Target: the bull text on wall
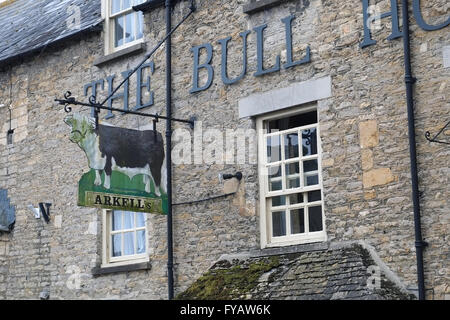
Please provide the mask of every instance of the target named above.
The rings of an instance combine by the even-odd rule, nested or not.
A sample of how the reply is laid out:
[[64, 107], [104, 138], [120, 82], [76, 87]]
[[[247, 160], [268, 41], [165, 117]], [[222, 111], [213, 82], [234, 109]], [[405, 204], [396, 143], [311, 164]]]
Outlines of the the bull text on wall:
[[[276, 56], [274, 65], [269, 67], [265, 66], [264, 34], [267, 24], [260, 25], [250, 30], [242, 31], [239, 35], [242, 40], [242, 68], [240, 74], [232, 79], [228, 75], [228, 45], [231, 40], [231, 36], [218, 40], [217, 44], [221, 47], [221, 79], [225, 85], [232, 85], [244, 78], [248, 71], [247, 65], [248, 37], [253, 31], [256, 35], [256, 69], [252, 76], [259, 77], [265, 75], [311, 62], [311, 48], [307, 46], [302, 57], [293, 58], [292, 23], [295, 18], [294, 14], [280, 20], [284, 27], [284, 32], [286, 55], [286, 62], [281, 65], [280, 54]], [[192, 47], [193, 61], [192, 86], [189, 92], [193, 94], [206, 90], [212, 85], [214, 76], [213, 57], [214, 49], [211, 42]], [[363, 24], [362, 33], [363, 39], [360, 45], [361, 49], [378, 43], [372, 38], [371, 27], [373, 21], [391, 18], [392, 32], [387, 39], [392, 40], [403, 37], [400, 28], [397, 0], [390, 0], [390, 11], [376, 15], [371, 13], [371, 0], [361, 0], [363, 13]], [[137, 72], [136, 105], [132, 108], [136, 110], [152, 106], [154, 102], [154, 93], [151, 89], [151, 76], [155, 70], [154, 61], [141, 66]], [[441, 23], [435, 24], [426, 21], [422, 13], [420, 0], [413, 0], [413, 15], [419, 27], [426, 31], [433, 31], [441, 29], [450, 25], [450, 17]], [[108, 94], [113, 93], [115, 75], [102, 79], [92, 81], [84, 86], [84, 94], [96, 96], [99, 89], [104, 90], [106, 79]], [[125, 81], [123, 92], [118, 93], [108, 100], [108, 106], [111, 107], [114, 100], [123, 99], [123, 110], [129, 110], [129, 82]], [[203, 84], [200, 84], [199, 74], [201, 71], [206, 72], [207, 76]], [[150, 74], [143, 80], [143, 70], [148, 68]], [[120, 74], [125, 78], [132, 70], [126, 70]], [[114, 117], [113, 113], [109, 111], [105, 118]], [[147, 101], [143, 101], [145, 92], [148, 96]], [[201, 62], [202, 53], [205, 53]]]

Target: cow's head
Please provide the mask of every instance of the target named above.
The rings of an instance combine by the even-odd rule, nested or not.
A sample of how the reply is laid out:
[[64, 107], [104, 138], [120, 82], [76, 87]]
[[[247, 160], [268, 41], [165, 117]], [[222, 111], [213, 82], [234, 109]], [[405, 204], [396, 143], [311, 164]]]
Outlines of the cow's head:
[[74, 143], [81, 144], [85, 140], [86, 136], [95, 132], [95, 122], [90, 118], [84, 115], [77, 113], [72, 114], [74, 115], [68, 115], [63, 121], [71, 127], [71, 131], [69, 139]]

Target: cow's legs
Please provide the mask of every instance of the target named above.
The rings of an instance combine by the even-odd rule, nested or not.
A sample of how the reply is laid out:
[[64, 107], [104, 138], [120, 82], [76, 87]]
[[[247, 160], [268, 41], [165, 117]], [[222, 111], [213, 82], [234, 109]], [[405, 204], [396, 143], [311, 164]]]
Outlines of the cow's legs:
[[150, 177], [144, 174], [143, 177], [143, 182], [145, 185], [145, 192], [150, 193]]
[[110, 189], [110, 182], [112, 170], [112, 166], [111, 157], [107, 157], [104, 172], [105, 170], [105, 175], [104, 188], [109, 189]]
[[109, 189], [110, 189], [110, 182], [111, 176], [106, 174], [105, 175], [104, 188]]
[[101, 171], [103, 170], [95, 170], [95, 175], [96, 175], [95, 179], [94, 184], [98, 186], [99, 185], [101, 185]]
[[148, 194], [150, 191], [150, 183], [152, 180], [155, 187], [155, 194], [158, 196], [162, 195], [161, 194], [159, 188], [160, 187], [156, 185], [154, 178], [150, 175], [144, 175], [143, 177], [143, 181], [145, 185], [145, 190]]

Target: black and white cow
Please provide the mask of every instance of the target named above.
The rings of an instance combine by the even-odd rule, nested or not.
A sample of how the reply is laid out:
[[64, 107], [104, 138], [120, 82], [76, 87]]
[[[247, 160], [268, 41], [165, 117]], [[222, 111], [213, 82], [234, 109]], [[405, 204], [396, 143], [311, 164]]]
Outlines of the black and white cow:
[[95, 185], [101, 185], [101, 175], [103, 170], [105, 173], [104, 188], [110, 189], [110, 182], [112, 170], [118, 171], [128, 175], [130, 179], [139, 174], [144, 174], [145, 191], [150, 193], [150, 181], [153, 180], [155, 187], [155, 192], [157, 196], [161, 195], [160, 189], [165, 192], [166, 183], [164, 146], [161, 133], [151, 130], [145, 130], [141, 131], [104, 125], [99, 124], [97, 129], [92, 118], [76, 113], [68, 116], [64, 119], [65, 123], [71, 126], [70, 140], [75, 143], [86, 153], [90, 167], [96, 171]]

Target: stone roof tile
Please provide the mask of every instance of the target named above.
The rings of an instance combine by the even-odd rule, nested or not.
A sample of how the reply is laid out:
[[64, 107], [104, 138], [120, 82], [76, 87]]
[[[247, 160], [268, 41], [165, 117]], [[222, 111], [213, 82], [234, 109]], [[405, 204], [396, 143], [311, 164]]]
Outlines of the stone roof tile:
[[340, 249], [328, 249], [320, 251], [282, 254], [267, 256], [250, 256], [245, 259], [221, 260], [214, 264], [209, 271], [192, 284], [188, 289], [178, 295], [177, 299], [280, 299], [319, 300], [342, 299], [380, 300], [391, 299], [411, 299], [415, 297], [399, 288], [381, 273], [381, 285], [379, 289], [372, 289], [368, 284], [370, 275], [367, 267], [376, 265], [368, 251], [356, 243], [351, 246]]
[[[62, 39], [65, 39], [81, 32], [89, 30], [97, 26], [102, 22], [101, 13], [101, 2], [89, 0], [16, 0], [0, 8], [0, 64], [13, 58], [42, 48]], [[78, 11], [80, 14], [78, 19]]]

